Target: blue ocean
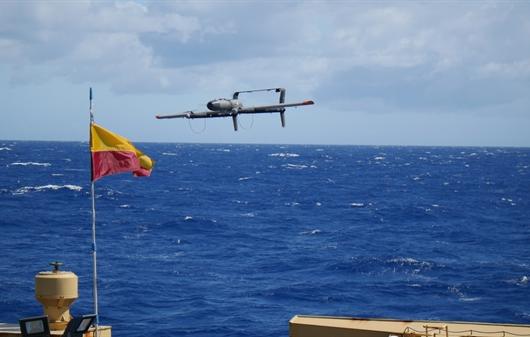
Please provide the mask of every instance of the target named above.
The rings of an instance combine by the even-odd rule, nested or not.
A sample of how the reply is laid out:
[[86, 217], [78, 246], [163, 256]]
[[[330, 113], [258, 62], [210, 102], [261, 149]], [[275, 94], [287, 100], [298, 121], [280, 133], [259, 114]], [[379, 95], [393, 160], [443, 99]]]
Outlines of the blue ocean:
[[[104, 178], [96, 182], [96, 195], [100, 320], [102, 325], [113, 325], [113, 336], [288, 336], [288, 320], [296, 314], [530, 323], [530, 148], [413, 147], [264, 145], [137, 143], [138, 147], [157, 162], [151, 178], [136, 178], [128, 173]], [[34, 276], [56, 260], [79, 276], [80, 297], [71, 308], [74, 315], [92, 313], [91, 210], [88, 143], [0, 141], [0, 322], [17, 322], [19, 318], [41, 314], [42, 308], [34, 297]]]

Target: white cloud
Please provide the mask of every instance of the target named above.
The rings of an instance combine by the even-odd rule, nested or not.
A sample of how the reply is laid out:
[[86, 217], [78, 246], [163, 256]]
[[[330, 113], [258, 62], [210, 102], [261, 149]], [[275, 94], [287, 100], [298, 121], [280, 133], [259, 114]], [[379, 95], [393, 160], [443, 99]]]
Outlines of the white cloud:
[[492, 62], [482, 65], [479, 69], [479, 74], [489, 78], [518, 79], [530, 79], [530, 57], [529, 59], [510, 62], [503, 63], [501, 62]]
[[528, 79], [530, 47], [528, 41], [530, 6], [525, 4], [497, 2], [440, 3], [400, 2], [357, 3], [293, 2], [284, 3], [154, 2], [76, 2], [59, 3], [37, 2], [0, 3], [0, 62], [11, 67], [12, 81], [20, 84], [43, 81], [56, 76], [77, 83], [103, 82], [119, 93], [187, 92], [200, 91], [207, 92], [280, 85], [294, 88], [302, 94], [318, 94], [321, 99], [354, 107], [365, 109], [373, 101], [372, 110], [383, 107], [385, 111], [401, 111], [417, 100], [416, 108], [426, 109], [433, 104], [451, 108], [448, 100], [455, 95], [454, 103], [480, 106], [494, 103], [482, 100], [476, 86], [483, 86], [483, 95], [491, 96], [494, 89], [487, 83], [480, 82], [486, 75], [490, 80], [503, 77], [505, 86], [514, 88], [500, 96], [502, 101], [516, 100], [522, 83], [508, 79]]

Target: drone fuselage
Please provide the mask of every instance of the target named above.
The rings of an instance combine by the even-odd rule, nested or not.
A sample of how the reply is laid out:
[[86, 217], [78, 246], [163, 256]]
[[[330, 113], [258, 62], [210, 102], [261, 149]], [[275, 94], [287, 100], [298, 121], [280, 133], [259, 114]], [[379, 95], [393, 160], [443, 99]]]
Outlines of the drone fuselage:
[[220, 98], [208, 102], [207, 104], [207, 108], [211, 111], [222, 112], [228, 112], [241, 109], [243, 106], [241, 102], [237, 99], [230, 99]]

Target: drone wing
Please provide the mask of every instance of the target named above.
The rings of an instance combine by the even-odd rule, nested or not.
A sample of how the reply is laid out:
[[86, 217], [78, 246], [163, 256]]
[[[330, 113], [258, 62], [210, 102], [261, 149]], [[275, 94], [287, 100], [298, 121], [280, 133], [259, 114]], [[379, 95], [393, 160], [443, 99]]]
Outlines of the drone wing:
[[191, 119], [202, 118], [228, 117], [232, 115], [233, 114], [229, 111], [204, 111], [200, 112], [190, 111], [185, 111], [187, 112], [170, 115], [157, 115], [156, 118], [159, 119], [183, 118]]
[[285, 111], [285, 108], [309, 105], [313, 105], [315, 101], [309, 100], [304, 100], [306, 101], [295, 103], [283, 103], [272, 105], [261, 106], [249, 107], [243, 107], [237, 112], [241, 114], [250, 113], [262, 113], [277, 112], [281, 112]]
[[190, 118], [190, 116], [194, 113], [191, 111], [186, 111], [186, 112], [174, 114], [168, 115], [157, 115], [156, 118], [159, 119], [163, 119], [182, 118]]

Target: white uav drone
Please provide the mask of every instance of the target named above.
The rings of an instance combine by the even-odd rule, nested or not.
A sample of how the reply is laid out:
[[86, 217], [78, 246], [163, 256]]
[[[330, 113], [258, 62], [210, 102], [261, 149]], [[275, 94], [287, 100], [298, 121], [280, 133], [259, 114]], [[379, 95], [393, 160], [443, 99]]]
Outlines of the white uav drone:
[[[156, 116], [157, 119], [186, 118], [190, 119], [203, 118], [232, 117], [234, 130], [238, 131], [238, 126], [237, 115], [242, 114], [271, 113], [279, 113], [280, 115], [282, 127], [285, 127], [285, 110], [289, 107], [294, 107], [314, 104], [313, 100], [307, 100], [297, 103], [285, 103], [285, 94], [286, 90], [283, 88], [270, 88], [268, 89], [261, 89], [235, 92], [232, 99], [221, 98], [213, 100], [207, 103], [208, 111], [200, 112], [188, 111], [181, 113], [169, 115]], [[279, 93], [279, 104], [261, 106], [245, 107], [238, 98], [240, 93], [249, 93], [261, 91], [274, 91]]]

